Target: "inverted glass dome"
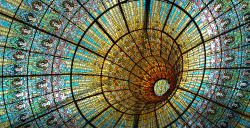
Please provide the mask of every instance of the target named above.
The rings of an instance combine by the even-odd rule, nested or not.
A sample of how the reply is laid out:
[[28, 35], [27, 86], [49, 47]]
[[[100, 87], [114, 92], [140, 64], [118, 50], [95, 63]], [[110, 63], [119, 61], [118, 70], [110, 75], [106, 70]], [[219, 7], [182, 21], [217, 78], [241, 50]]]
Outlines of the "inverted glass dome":
[[249, 0], [0, 0], [0, 48], [1, 54], [0, 127], [29, 127], [33, 128], [46, 127], [72, 128], [77, 127], [112, 128], [116, 127], [127, 128], [137, 127], [153, 128], [172, 127], [185, 128], [189, 127], [196, 128], [250, 128], [250, 88], [249, 84], [250, 64], [249, 46], [250, 40], [250, 25]]

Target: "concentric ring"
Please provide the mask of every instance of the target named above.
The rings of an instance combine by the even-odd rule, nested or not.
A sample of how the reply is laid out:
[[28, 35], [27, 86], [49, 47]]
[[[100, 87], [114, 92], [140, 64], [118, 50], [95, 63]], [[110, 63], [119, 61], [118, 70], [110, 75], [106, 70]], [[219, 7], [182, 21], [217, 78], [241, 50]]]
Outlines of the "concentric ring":
[[0, 0], [0, 49], [2, 57], [1, 78], [2, 89], [1, 93], [0, 122], [5, 127], [123, 127], [247, 127], [249, 123], [249, 85], [249, 11], [248, 6], [250, 2], [232, 0], [228, 1], [210, 0], [187, 1], [179, 0], [66, 0], [48, 0], [44, 1], [36, 0], [24, 0], [18, 1]]

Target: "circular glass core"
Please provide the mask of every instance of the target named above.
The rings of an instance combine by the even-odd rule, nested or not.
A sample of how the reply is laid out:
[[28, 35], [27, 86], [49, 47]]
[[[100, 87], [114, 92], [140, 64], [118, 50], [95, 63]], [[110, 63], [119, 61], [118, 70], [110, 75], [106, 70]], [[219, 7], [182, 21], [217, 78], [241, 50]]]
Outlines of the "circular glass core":
[[159, 80], [154, 84], [154, 91], [157, 96], [162, 96], [167, 92], [170, 87], [170, 85], [168, 81], [169, 80], [163, 79]]

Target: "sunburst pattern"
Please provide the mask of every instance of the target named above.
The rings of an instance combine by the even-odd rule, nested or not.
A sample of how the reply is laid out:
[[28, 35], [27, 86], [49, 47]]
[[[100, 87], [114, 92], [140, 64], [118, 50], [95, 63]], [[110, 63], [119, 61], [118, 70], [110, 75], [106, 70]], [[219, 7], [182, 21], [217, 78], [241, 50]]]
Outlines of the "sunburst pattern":
[[249, 20], [249, 1], [238, 0], [96, 0], [0, 0], [0, 39], [1, 67], [0, 124], [4, 127], [120, 127], [144, 127], [149, 128], [174, 127], [218, 127], [227, 128], [250, 127], [249, 96], [249, 67], [250, 63], [249, 48], [250, 39], [249, 34], [250, 29]]

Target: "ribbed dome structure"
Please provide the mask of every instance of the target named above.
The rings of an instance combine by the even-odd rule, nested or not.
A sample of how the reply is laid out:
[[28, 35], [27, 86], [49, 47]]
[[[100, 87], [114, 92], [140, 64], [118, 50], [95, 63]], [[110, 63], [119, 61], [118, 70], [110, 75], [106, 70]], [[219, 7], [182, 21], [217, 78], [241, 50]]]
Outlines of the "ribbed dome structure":
[[164, 127], [179, 128], [250, 128], [250, 87], [249, 83], [250, 65], [249, 45], [250, 39], [250, 17], [248, 0], [0, 0], [0, 48], [1, 58], [0, 127], [8, 127], [41, 128], [45, 127], [72, 128], [92, 127], [101, 128], [138, 128], [160, 128]]

